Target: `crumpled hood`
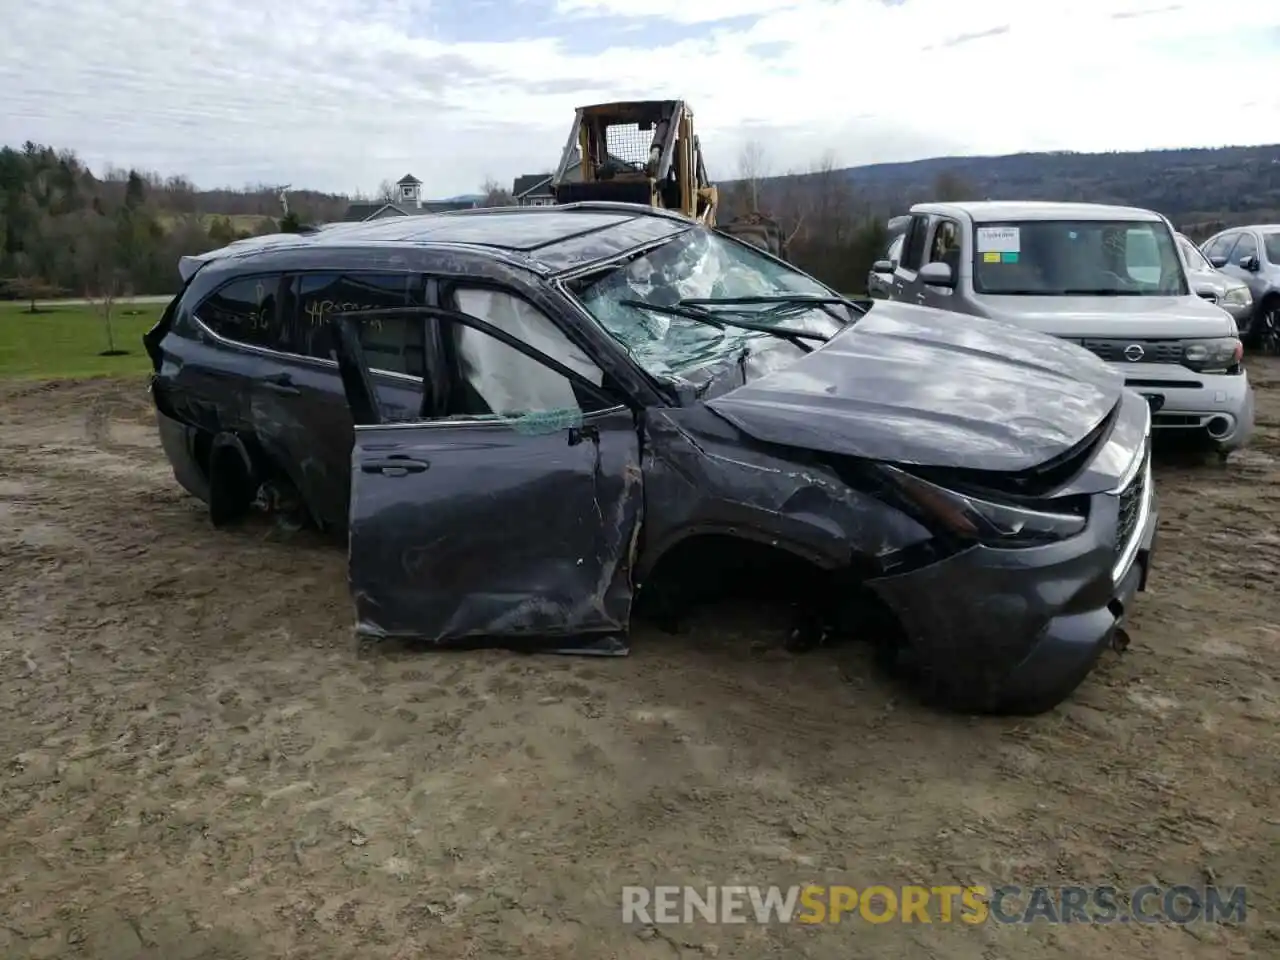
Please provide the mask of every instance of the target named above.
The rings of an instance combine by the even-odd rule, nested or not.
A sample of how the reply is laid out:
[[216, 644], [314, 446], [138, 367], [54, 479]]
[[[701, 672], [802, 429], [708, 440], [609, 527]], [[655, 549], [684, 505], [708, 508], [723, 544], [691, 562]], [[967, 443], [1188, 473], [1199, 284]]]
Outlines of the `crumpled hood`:
[[974, 469], [1017, 471], [1036, 466], [1077, 444], [1112, 411], [1123, 392], [1123, 377], [1084, 349], [1054, 338], [1004, 324], [896, 302], [878, 302], [865, 317], [795, 363], [706, 402], [710, 408], [758, 441], [906, 464]]
[[1029, 329], [1068, 338], [1204, 338], [1235, 336], [1235, 324], [1221, 308], [1197, 296], [1175, 297], [1063, 297], [1003, 296], [981, 295], [978, 301], [990, 318], [1007, 321]]

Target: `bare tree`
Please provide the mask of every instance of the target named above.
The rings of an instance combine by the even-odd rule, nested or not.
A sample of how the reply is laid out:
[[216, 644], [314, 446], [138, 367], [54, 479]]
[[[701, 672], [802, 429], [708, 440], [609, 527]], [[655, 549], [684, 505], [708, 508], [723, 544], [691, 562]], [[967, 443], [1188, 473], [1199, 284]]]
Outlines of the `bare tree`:
[[836, 154], [828, 150], [810, 166], [809, 172], [802, 180], [802, 194], [804, 201], [796, 214], [807, 224], [806, 232], [812, 232], [837, 246], [844, 241], [856, 216], [855, 198], [845, 171], [840, 167]]
[[106, 339], [106, 350], [101, 353], [102, 356], [118, 356], [128, 352], [117, 349], [114, 341], [113, 312], [117, 299], [123, 294], [127, 295], [128, 291], [123, 285], [120, 271], [109, 270], [102, 275], [97, 285], [86, 290], [86, 299], [90, 305], [97, 309], [103, 321]]
[[757, 212], [759, 208], [761, 182], [769, 176], [769, 168], [765, 148], [761, 142], [753, 139], [744, 144], [739, 156], [738, 167], [739, 178], [745, 186], [750, 207], [750, 212]]
[[786, 258], [838, 290], [852, 293], [864, 289], [867, 271], [883, 250], [886, 242], [882, 220], [855, 188], [834, 152], [827, 151], [803, 171], [788, 171], [778, 186], [776, 206], [772, 214], [785, 232]]
[[16, 299], [27, 301], [29, 305], [28, 312], [33, 314], [40, 312], [37, 305], [38, 301], [57, 298], [64, 293], [62, 289], [35, 276], [27, 275], [0, 280], [0, 291]]
[[514, 202], [511, 192], [490, 176], [485, 181], [481, 188], [484, 198], [479, 204], [483, 207], [492, 207], [511, 206]]
[[379, 185], [377, 193], [377, 199], [382, 202], [388, 203], [393, 202], [396, 198], [395, 187], [390, 181], [384, 179]]

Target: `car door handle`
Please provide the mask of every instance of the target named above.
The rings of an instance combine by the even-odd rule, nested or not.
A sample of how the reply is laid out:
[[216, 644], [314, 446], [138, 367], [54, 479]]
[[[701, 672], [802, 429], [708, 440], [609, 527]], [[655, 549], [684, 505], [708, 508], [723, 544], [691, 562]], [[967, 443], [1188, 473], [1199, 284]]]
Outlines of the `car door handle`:
[[361, 468], [363, 472], [373, 474], [378, 473], [389, 476], [403, 476], [409, 473], [418, 473], [425, 472], [430, 466], [429, 462], [421, 460], [393, 455], [386, 458], [365, 460], [361, 462]]
[[298, 395], [300, 392], [294, 384], [290, 375], [286, 373], [282, 373], [263, 378], [262, 381], [263, 386], [274, 392], [285, 395]]

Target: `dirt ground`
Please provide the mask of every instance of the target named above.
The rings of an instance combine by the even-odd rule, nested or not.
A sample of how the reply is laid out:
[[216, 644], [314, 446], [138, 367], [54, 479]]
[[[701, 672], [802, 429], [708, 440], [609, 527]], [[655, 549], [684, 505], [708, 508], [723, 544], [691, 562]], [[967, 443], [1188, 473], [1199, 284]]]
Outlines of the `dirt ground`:
[[[265, 523], [219, 534], [173, 480], [158, 447], [143, 386], [135, 381], [0, 385], [0, 957], [121, 958], [600, 958], [744, 957], [885, 958], [1204, 957], [1280, 955], [1280, 737], [1280, 487], [1280, 361], [1253, 363], [1262, 425], [1253, 446], [1226, 465], [1161, 465], [1162, 539], [1149, 593], [1141, 596], [1128, 652], [1109, 655], [1067, 706], [1035, 720], [979, 720], [926, 711], [855, 651], [787, 654], [766, 611], [709, 612], [683, 637], [639, 627], [630, 659], [603, 660], [490, 652], [443, 653], [355, 643], [342, 550]], [[620, 920], [620, 889], [625, 883], [1079, 884], [1206, 883], [1249, 886], [1249, 920], [1241, 927], [910, 925], [627, 927]]]

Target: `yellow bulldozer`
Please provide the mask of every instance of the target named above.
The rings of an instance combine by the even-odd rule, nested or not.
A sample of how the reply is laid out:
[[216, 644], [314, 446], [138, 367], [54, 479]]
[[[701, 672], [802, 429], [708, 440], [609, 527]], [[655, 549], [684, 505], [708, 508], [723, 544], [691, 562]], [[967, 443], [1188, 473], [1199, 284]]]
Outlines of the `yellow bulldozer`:
[[591, 200], [643, 204], [678, 212], [725, 233], [737, 236], [785, 260], [788, 243], [777, 222], [756, 210], [722, 225], [717, 222], [719, 196], [717, 187], [709, 180], [692, 112], [683, 100], [622, 101], [579, 107], [552, 181], [552, 189], [557, 204]]

